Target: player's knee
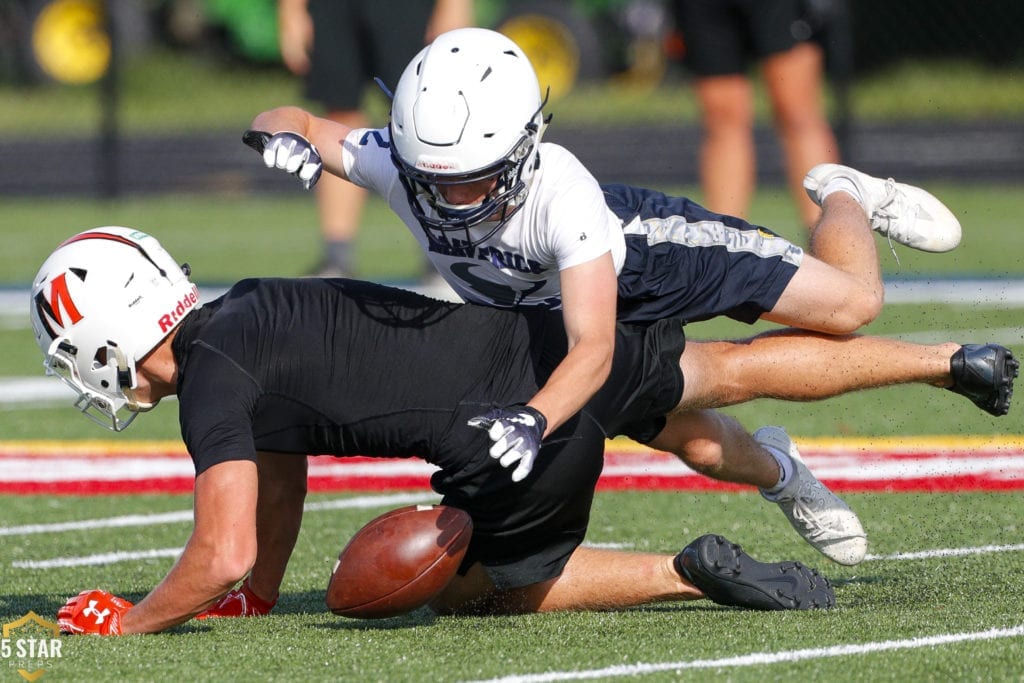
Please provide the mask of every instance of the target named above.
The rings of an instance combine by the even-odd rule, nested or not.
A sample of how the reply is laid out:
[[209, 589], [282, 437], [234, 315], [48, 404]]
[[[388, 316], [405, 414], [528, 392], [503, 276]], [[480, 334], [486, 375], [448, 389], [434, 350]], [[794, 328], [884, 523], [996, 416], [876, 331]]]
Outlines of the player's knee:
[[677, 455], [688, 467], [702, 474], [711, 475], [720, 469], [723, 463], [723, 452], [721, 443], [717, 440], [705, 438], [691, 438], [685, 442]]
[[881, 291], [865, 291], [860, 293], [845, 306], [831, 320], [832, 324], [826, 331], [833, 334], [851, 334], [856, 332], [864, 326], [874, 321], [881, 313], [884, 303], [884, 297]]

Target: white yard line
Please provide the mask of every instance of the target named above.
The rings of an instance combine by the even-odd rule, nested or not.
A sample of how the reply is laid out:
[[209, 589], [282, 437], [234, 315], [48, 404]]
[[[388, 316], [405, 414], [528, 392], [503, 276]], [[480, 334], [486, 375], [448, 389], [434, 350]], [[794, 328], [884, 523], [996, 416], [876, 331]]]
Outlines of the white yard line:
[[729, 668], [759, 666], [844, 656], [860, 655], [898, 650], [916, 649], [969, 642], [1011, 638], [1024, 636], [1024, 624], [1009, 628], [1000, 628], [977, 632], [944, 634], [904, 639], [775, 652], [765, 652], [714, 659], [617, 665], [604, 668], [578, 671], [554, 671], [537, 674], [512, 675], [476, 681], [472, 683], [549, 683], [559, 681], [568, 681], [632, 677], [668, 671], [674, 672], [684, 670]]
[[102, 566], [120, 562], [159, 558], [177, 558], [181, 553], [184, 547], [104, 553], [85, 556], [56, 558], [47, 560], [35, 560], [13, 561], [10, 565], [15, 568], [26, 569], [43, 569], [62, 568], [82, 566]]
[[887, 555], [875, 555], [869, 554], [865, 556], [865, 561], [912, 560], [987, 554], [991, 553], [1024, 551], [1024, 544], [1016, 544], [1012, 545], [992, 545], [977, 547], [942, 549], [914, 552], [903, 552]]
[[[193, 519], [193, 510], [182, 510], [172, 512], [141, 515], [129, 515], [67, 522], [6, 527], [0, 527], [0, 536], [12, 536], [96, 529], [115, 528], [189, 522]], [[312, 503], [308, 503], [303, 507], [306, 512], [345, 509], [360, 509], [418, 503], [437, 499], [437, 495], [429, 492], [403, 493], [375, 496], [365, 496]]]

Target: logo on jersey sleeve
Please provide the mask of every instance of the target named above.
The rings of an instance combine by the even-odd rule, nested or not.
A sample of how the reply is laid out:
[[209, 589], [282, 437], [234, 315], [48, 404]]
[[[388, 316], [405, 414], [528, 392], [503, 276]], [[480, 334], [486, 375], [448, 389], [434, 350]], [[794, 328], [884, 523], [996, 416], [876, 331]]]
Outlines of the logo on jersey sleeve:
[[390, 143], [386, 140], [384, 138], [380, 131], [376, 130], [368, 130], [359, 140], [359, 146], [364, 147], [368, 145], [371, 139], [375, 142], [377, 147], [385, 149], [390, 149]]

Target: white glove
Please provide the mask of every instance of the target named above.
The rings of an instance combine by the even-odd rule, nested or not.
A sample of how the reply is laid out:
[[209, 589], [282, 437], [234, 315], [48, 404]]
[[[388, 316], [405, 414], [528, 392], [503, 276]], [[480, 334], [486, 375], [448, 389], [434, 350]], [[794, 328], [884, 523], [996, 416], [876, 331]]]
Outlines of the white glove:
[[498, 459], [501, 466], [506, 467], [519, 463], [511, 476], [514, 483], [523, 480], [530, 472], [540, 449], [543, 435], [546, 430], [547, 421], [544, 415], [530, 406], [518, 405], [505, 408], [492, 409], [483, 415], [472, 418], [468, 422], [469, 426], [486, 430], [493, 443], [489, 453], [492, 458]]
[[321, 176], [323, 165], [319, 152], [311, 142], [299, 134], [290, 132], [280, 132], [272, 135], [259, 131], [247, 131], [243, 138], [244, 143], [261, 152], [266, 167], [280, 169], [297, 177], [302, 184], [304, 189], [308, 190], [314, 186]]

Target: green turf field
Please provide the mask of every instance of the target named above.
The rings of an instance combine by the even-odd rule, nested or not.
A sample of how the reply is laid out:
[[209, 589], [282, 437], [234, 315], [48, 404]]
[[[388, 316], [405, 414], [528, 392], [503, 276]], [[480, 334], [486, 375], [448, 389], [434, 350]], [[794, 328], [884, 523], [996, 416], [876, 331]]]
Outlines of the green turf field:
[[[1011, 638], [998, 631], [979, 641], [977, 634], [1024, 625], [1024, 559], [1020, 521], [1022, 494], [929, 495], [850, 495], [848, 499], [860, 513], [871, 538], [870, 558], [854, 569], [831, 564], [797, 538], [781, 515], [754, 494], [614, 493], [597, 496], [588, 542], [615, 544], [627, 550], [672, 554], [705, 531], [722, 532], [762, 560], [797, 559], [821, 568], [835, 583], [839, 608], [826, 613], [757, 613], [719, 607], [706, 602], [668, 603], [621, 612], [481, 618], [434, 618], [427, 610], [380, 621], [350, 620], [328, 613], [322, 595], [336, 554], [356, 528], [395, 503], [373, 508], [308, 511], [276, 612], [266, 619], [193, 622], [159, 635], [106, 639], [83, 637], [65, 639], [61, 659], [42, 663], [49, 680], [409, 681], [421, 681], [696, 680], [829, 680], [834, 681], [1021, 680], [1024, 631]], [[190, 532], [187, 523], [92, 529], [54, 533], [11, 533], [10, 527], [85, 520], [190, 509], [190, 498], [133, 496], [112, 498], [1, 498], [5, 510], [0, 621], [9, 622], [30, 610], [51, 618], [64, 600], [83, 588], [102, 586], [137, 601], [170, 569], [172, 558], [53, 569], [12, 568], [11, 563], [81, 557], [99, 553], [181, 547]], [[944, 550], [929, 559], [899, 559], [897, 553]], [[913, 639], [944, 637], [951, 642], [924, 647]], [[958, 556], [952, 551], [987, 547], [989, 551]], [[342, 497], [318, 495], [309, 500], [320, 503]], [[587, 672], [619, 666], [599, 677]], [[5, 680], [20, 680], [13, 670]]]

